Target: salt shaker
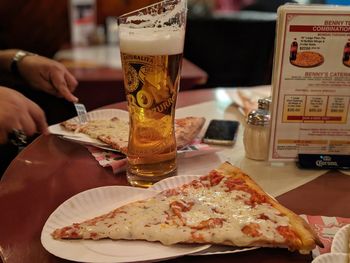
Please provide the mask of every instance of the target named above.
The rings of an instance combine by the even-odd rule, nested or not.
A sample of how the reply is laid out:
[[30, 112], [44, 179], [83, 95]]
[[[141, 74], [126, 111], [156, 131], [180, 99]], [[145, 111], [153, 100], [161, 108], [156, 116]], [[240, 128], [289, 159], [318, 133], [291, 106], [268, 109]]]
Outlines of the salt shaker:
[[258, 102], [259, 106], [257, 110], [253, 110], [248, 114], [246, 122], [246, 126], [244, 131], [243, 140], [244, 145], [246, 154], [246, 157], [255, 160], [265, 160], [267, 159], [269, 139], [270, 121], [270, 116], [269, 107], [271, 102], [271, 98], [265, 98], [263, 99], [259, 99]]
[[271, 97], [267, 97], [265, 98], [259, 99], [258, 102], [258, 109], [265, 110], [268, 112], [266, 113], [270, 115], [270, 111]]

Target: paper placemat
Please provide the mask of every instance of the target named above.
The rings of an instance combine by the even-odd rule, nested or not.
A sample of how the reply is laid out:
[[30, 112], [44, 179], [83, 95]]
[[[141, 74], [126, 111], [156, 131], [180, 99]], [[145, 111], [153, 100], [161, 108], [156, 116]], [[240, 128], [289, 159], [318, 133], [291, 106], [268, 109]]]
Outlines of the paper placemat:
[[336, 217], [317, 216], [305, 215], [301, 215], [311, 226], [314, 229], [325, 248], [316, 247], [312, 252], [313, 258], [325, 253], [331, 253], [331, 247], [333, 239], [337, 231], [344, 226], [350, 223], [350, 218]]
[[[110, 167], [115, 174], [125, 171], [127, 163], [126, 156], [123, 154], [106, 150], [92, 146], [84, 145], [90, 152], [102, 167]], [[178, 159], [187, 158], [192, 158], [198, 156], [209, 154], [213, 153], [219, 150], [218, 148], [201, 143], [201, 139], [197, 138], [189, 145], [178, 151]]]
[[85, 145], [85, 146], [102, 167], [110, 167], [115, 174], [118, 173], [125, 171], [126, 167], [127, 161], [124, 154], [119, 153], [101, 149], [96, 147], [92, 146]]

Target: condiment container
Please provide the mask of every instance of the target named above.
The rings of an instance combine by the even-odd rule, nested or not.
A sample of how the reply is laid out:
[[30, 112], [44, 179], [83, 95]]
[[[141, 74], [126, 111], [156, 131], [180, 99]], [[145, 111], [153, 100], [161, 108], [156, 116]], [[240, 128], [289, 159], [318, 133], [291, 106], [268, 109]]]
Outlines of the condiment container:
[[269, 107], [271, 100], [268, 98], [258, 100], [259, 106], [258, 110], [253, 110], [248, 114], [245, 128], [243, 138], [244, 148], [245, 146], [246, 157], [255, 160], [263, 160], [267, 159], [268, 151], [269, 140], [270, 120], [270, 116]]
[[271, 97], [268, 97], [260, 99], [258, 101], [258, 109], [265, 110], [268, 112], [266, 114], [270, 115], [270, 109], [271, 101]]

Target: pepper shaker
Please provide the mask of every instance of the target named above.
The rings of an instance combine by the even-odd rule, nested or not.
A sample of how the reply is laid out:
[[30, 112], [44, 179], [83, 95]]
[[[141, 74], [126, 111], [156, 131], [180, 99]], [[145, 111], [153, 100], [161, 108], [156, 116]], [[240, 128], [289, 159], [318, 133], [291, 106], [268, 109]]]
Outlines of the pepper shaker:
[[244, 145], [246, 154], [246, 157], [255, 160], [267, 160], [269, 141], [270, 117], [269, 107], [271, 102], [271, 98], [265, 98], [263, 99], [259, 99], [258, 102], [259, 106], [257, 110], [253, 110], [248, 114], [246, 122], [246, 126], [244, 131], [243, 140]]

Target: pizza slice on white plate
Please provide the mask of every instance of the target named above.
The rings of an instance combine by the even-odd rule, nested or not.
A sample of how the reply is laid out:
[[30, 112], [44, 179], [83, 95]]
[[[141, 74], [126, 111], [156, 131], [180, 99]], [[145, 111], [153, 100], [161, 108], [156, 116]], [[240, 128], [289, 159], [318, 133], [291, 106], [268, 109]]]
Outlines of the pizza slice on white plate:
[[56, 239], [91, 239], [96, 240], [106, 238], [117, 240], [136, 240], [159, 241], [165, 245], [170, 245], [180, 243], [218, 244], [242, 247], [258, 246], [263, 247], [280, 247], [305, 254], [308, 253], [318, 245], [323, 246], [315, 233], [302, 218], [276, 201], [263, 191], [251, 178], [238, 168], [226, 162], [202, 177], [177, 187], [163, 191], [153, 197], [143, 200], [136, 201], [117, 208], [109, 213], [55, 230], [51, 235]]

